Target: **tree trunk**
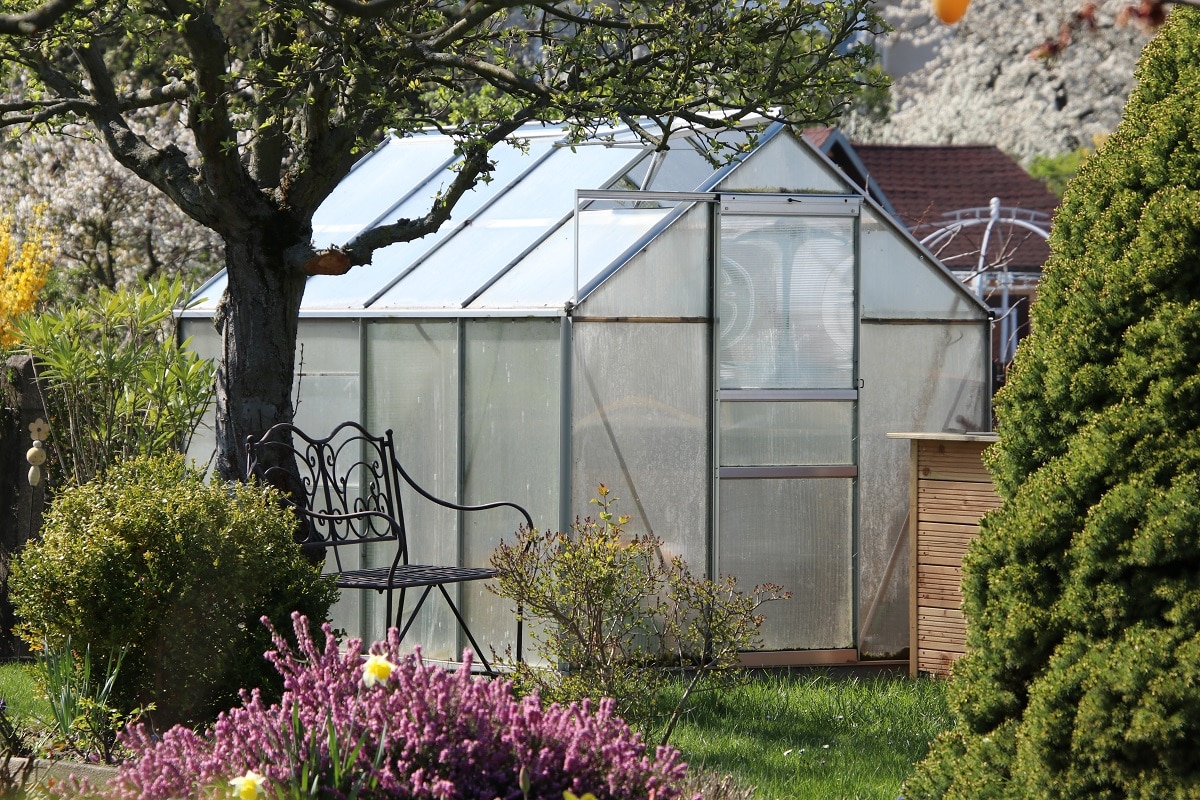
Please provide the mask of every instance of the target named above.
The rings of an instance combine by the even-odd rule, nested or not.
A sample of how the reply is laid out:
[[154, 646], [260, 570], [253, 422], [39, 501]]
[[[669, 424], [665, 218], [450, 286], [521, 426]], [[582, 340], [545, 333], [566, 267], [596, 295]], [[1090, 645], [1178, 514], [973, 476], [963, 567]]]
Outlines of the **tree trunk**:
[[228, 283], [218, 311], [218, 322], [222, 335], [222, 358], [216, 377], [216, 474], [226, 481], [244, 478], [246, 436], [261, 434], [275, 423], [293, 421], [292, 397], [299, 308], [307, 276], [299, 269], [289, 269], [283, 255], [288, 245], [296, 244], [257, 228], [225, 238]]

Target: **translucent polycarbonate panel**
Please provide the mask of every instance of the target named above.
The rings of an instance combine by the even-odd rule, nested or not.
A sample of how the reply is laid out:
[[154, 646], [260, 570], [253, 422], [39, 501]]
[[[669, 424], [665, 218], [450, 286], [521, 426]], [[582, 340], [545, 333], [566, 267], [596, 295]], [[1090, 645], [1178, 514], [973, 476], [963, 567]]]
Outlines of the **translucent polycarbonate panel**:
[[[446, 240], [452, 239], [468, 226], [473, 215], [486, 204], [507, 190], [527, 170], [552, 149], [553, 141], [543, 138], [529, 140], [527, 150], [503, 143], [493, 150], [496, 165], [492, 181], [478, 185], [459, 199], [449, 219], [434, 232], [414, 241], [395, 244], [376, 251], [370, 265], [355, 268], [342, 276], [313, 276], [307, 283], [303, 304], [305, 309], [360, 308], [385, 291], [398, 277]], [[419, 192], [395, 208], [381, 221], [384, 225], [404, 218], [421, 218], [430, 210], [430, 193]], [[388, 300], [371, 305], [382, 308], [408, 307], [402, 295], [394, 295]], [[447, 170], [443, 176], [431, 184], [430, 192], [443, 191], [453, 174]], [[487, 264], [489, 259], [475, 259]]]
[[[371, 224], [407, 193], [418, 189], [445, 166], [446, 162], [454, 157], [455, 141], [449, 137], [437, 135], [418, 135], [401, 139], [392, 135], [375, 150], [360, 161], [319, 207], [313, 218], [314, 243], [317, 248], [343, 244]], [[423, 192], [425, 203], [431, 202], [437, 183]]]
[[850, 402], [720, 402], [719, 462], [721, 466], [798, 465], [853, 465], [854, 404]]
[[947, 273], [925, 254], [889, 220], [885, 221], [873, 210], [864, 205], [860, 225], [861, 279], [861, 300], [863, 317], [872, 318], [901, 318], [934, 320], [957, 319], [986, 319], [987, 312], [952, 275]]
[[[371, 431], [393, 430], [398, 458], [415, 481], [435, 496], [452, 501], [458, 500], [458, 323], [454, 321], [405, 321], [375, 321], [366, 323], [367, 363], [371, 366], [366, 375], [366, 424]], [[456, 566], [460, 561], [457, 513], [425, 499], [405, 485], [402, 492], [411, 563]], [[404, 641], [406, 645], [419, 644], [429, 658], [455, 660], [461, 656], [455, 619], [443, 599], [435, 593], [423, 605], [416, 622]], [[420, 595], [410, 591], [405, 603], [410, 609]], [[382, 630], [382, 609], [376, 609], [377, 623]]]
[[577, 188], [598, 188], [604, 186], [639, 154], [636, 149], [581, 146], [574, 150], [559, 148], [532, 173], [514, 184], [491, 205], [472, 218], [470, 224], [459, 231], [383, 297], [380, 305], [388, 307], [459, 307], [509, 265], [570, 216], [574, 207], [574, 193]]
[[[711, 292], [709, 287], [711, 238], [709, 227], [710, 206], [700, 203], [690, 208], [581, 302], [578, 313], [588, 316], [657, 317], [709, 317]], [[580, 236], [584, 244], [590, 240], [587, 236]]]
[[630, 170], [611, 188], [654, 191], [695, 191], [713, 175], [715, 168], [692, 144], [689, 139], [678, 138], [672, 141], [670, 149], [659, 154], [649, 153]]
[[719, 483], [719, 507], [718, 562], [720, 574], [734, 575], [744, 590], [763, 583], [774, 583], [793, 593], [790, 599], [775, 601], [763, 607], [765, 621], [761, 630], [765, 650], [822, 649], [853, 647], [853, 553], [852, 549], [853, 483], [852, 479], [794, 479], [724, 480]]
[[865, 654], [877, 656], [895, 655], [908, 646], [909, 552], [904, 527], [909, 507], [909, 441], [888, 438], [888, 432], [965, 432], [987, 430], [990, 413], [988, 331], [987, 323], [943, 325], [888, 324], [862, 324], [860, 356], [863, 387], [859, 393], [860, 412], [859, 473], [861, 505], [859, 513], [860, 646]]
[[[182, 340], [190, 339], [189, 350], [201, 357], [217, 361], [221, 355], [221, 338], [209, 319], [182, 319], [179, 328]], [[215, 410], [211, 405], [192, 437], [186, 451], [187, 457], [195, 462], [202, 469], [208, 470], [215, 461]]]
[[[463, 478], [464, 502], [477, 504], [505, 499], [527, 507], [537, 528], [556, 527], [559, 500], [560, 406], [561, 387], [560, 321], [527, 319], [466, 321]], [[499, 653], [515, 641], [516, 619], [513, 605], [490, 594], [480, 582], [463, 585], [463, 605], [472, 631], [483, 646], [494, 645]], [[509, 508], [466, 515], [464, 563], [471, 566], [484, 566], [501, 540], [513, 542], [520, 518]]]
[[854, 377], [854, 217], [775, 216], [726, 214], [721, 216], [719, 282], [716, 288], [721, 388], [852, 388]]
[[773, 137], [762, 144], [724, 177], [718, 184], [718, 191], [773, 192], [789, 193], [828, 192], [840, 193], [852, 191], [853, 187], [828, 166], [806, 146], [797, 141], [792, 135], [784, 133]]
[[[562, 307], [575, 296], [575, 222], [568, 219], [547, 239], [525, 257], [470, 305], [474, 308], [499, 308]], [[670, 213], [670, 208], [610, 208], [584, 211], [580, 218], [580, 282], [585, 284], [605, 269]]]
[[[298, 329], [294, 423], [313, 437], [327, 436], [342, 420], [360, 420], [361, 402], [360, 330], [358, 321], [302, 320]], [[343, 590], [331, 613], [334, 627], [345, 629], [350, 636], [377, 637], [382, 634], [382, 628], [373, 624], [367, 593], [355, 590]], [[352, 567], [361, 562], [362, 553], [350, 553], [348, 561], [343, 553], [343, 567]], [[331, 560], [325, 569], [332, 569]]]
[[603, 482], [619, 500], [616, 512], [630, 516], [629, 530], [651, 532], [664, 540], [669, 555], [681, 555], [698, 574], [708, 570], [707, 534], [709, 529], [710, 332], [708, 324], [656, 323], [577, 323], [573, 325], [572, 492], [571, 514], [584, 517], [596, 511], [589, 503]]

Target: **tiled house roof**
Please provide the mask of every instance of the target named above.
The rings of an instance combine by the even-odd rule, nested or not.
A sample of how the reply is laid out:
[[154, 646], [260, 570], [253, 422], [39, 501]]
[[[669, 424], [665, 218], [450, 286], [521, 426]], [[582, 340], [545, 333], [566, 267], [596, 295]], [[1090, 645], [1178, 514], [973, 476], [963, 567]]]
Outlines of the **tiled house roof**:
[[[1057, 197], [998, 148], [988, 145], [891, 145], [851, 144], [835, 129], [814, 129], [804, 135], [873, 195], [920, 239], [949, 223], [946, 213], [975, 208], [986, 219], [991, 198], [998, 197], [1004, 209], [1016, 208], [1040, 213], [1042, 224], [1047, 223], [1058, 202]], [[1014, 271], [1038, 272], [1049, 254], [1044, 240], [1021, 227], [1002, 223], [994, 230], [988, 243], [989, 263], [995, 263], [995, 255], [1002, 250], [1009, 256], [1008, 267]], [[977, 262], [986, 226], [966, 227], [943, 248], [931, 247], [951, 269], [972, 269]]]

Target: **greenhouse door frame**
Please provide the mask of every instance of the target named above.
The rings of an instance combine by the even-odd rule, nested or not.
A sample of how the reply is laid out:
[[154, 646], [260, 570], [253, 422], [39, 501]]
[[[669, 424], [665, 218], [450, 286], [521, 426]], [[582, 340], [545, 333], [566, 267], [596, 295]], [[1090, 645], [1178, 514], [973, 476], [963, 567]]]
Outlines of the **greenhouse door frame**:
[[[739, 563], [767, 568], [776, 563], [800, 585], [783, 586], [795, 594], [782, 631], [768, 637], [767, 650], [743, 657], [750, 664], [828, 664], [857, 662], [858, 461], [857, 456], [859, 239], [857, 226], [863, 198], [852, 195], [772, 195], [739, 193], [720, 195], [715, 209], [712, 233], [712, 285], [713, 451], [711, 568], [714, 575], [733, 571], [745, 588], [772, 577], [768, 574], [739, 575]], [[778, 246], [759, 266], [774, 258], [775, 278], [763, 279], [770, 267], [764, 267], [744, 293], [741, 310], [732, 273], [752, 279], [735, 258], [757, 256], [739, 247], [730, 231], [738, 224], [761, 244]], [[843, 337], [834, 347], [836, 358], [811, 370], [803, 364], [805, 348], [800, 331], [827, 327], [806, 321], [815, 315]], [[814, 280], [805, 264], [819, 260], [811, 254], [820, 246], [803, 245], [805, 235], [821, 234], [824, 222], [843, 237], [825, 283]], [[768, 364], [736, 364], [738, 342], [755, 323], [754, 316], [779, 319], [778, 328], [764, 328], [760, 344], [741, 350], [746, 358]], [[817, 509], [797, 527], [794, 512], [815, 509], [826, 501], [838, 506], [837, 513]], [[838, 424], [813, 434], [799, 429], [831, 415]], [[843, 301], [844, 305], [806, 300], [819, 285], [823, 295]], [[810, 444], [839, 430], [845, 437], [832, 446]], [[753, 537], [737, 541], [747, 526], [734, 521], [754, 520]], [[794, 563], [784, 564], [771, 547], [794, 553]], [[779, 341], [778, 355], [764, 355], [762, 343]], [[805, 528], [835, 535], [811, 534], [816, 543], [803, 541]], [[772, 442], [764, 454], [746, 443]], [[825, 584], [826, 566], [838, 573]], [[836, 595], [828, 604], [821, 587]], [[779, 505], [767, 508], [767, 498], [778, 499]], [[775, 530], [763, 530], [763, 522], [776, 524]], [[759, 548], [758, 564], [749, 552]], [[755, 300], [773, 292], [767, 303]], [[827, 549], [823, 539], [836, 540]]]

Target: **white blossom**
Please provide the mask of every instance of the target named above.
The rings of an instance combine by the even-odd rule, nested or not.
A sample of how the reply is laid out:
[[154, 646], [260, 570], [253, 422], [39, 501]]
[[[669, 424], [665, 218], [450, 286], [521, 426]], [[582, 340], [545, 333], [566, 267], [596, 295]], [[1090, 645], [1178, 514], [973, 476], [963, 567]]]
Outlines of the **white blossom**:
[[[115, 288], [158, 274], [182, 274], [193, 283], [217, 271], [223, 263], [223, 244], [217, 235], [180, 211], [168, 197], [117, 162], [102, 143], [95, 141], [81, 126], [67, 126], [55, 132], [21, 129], [0, 140], [0, 207], [15, 215], [18, 225], [28, 225], [40, 212], [40, 222], [56, 237], [58, 265], [65, 268], [69, 289], [76, 291], [96, 286]], [[156, 116], [144, 113], [137, 121], [142, 124], [138, 132], [160, 148], [172, 144], [187, 151], [186, 129], [169, 113]]]
[[1095, 5], [1095, 28], [1077, 22], [1070, 32], [1070, 43], [1055, 58], [1031, 59], [1030, 52], [1047, 41], [1058, 42], [1064, 24], [1071, 24], [1085, 5], [1084, 0], [974, 0], [960, 23], [946, 27], [933, 18], [928, 0], [899, 0], [884, 13], [896, 30], [890, 34], [916, 46], [932, 47], [934, 57], [916, 71], [896, 77], [892, 90], [890, 117], [883, 123], [858, 113], [845, 121], [844, 128], [854, 140], [901, 144], [994, 144], [1026, 165], [1034, 155], [1055, 155], [1093, 144], [1096, 136], [1114, 131], [1133, 85], [1136, 63], [1148, 35], [1134, 25], [1118, 26], [1114, 20], [1129, 0], [1105, 0]]

